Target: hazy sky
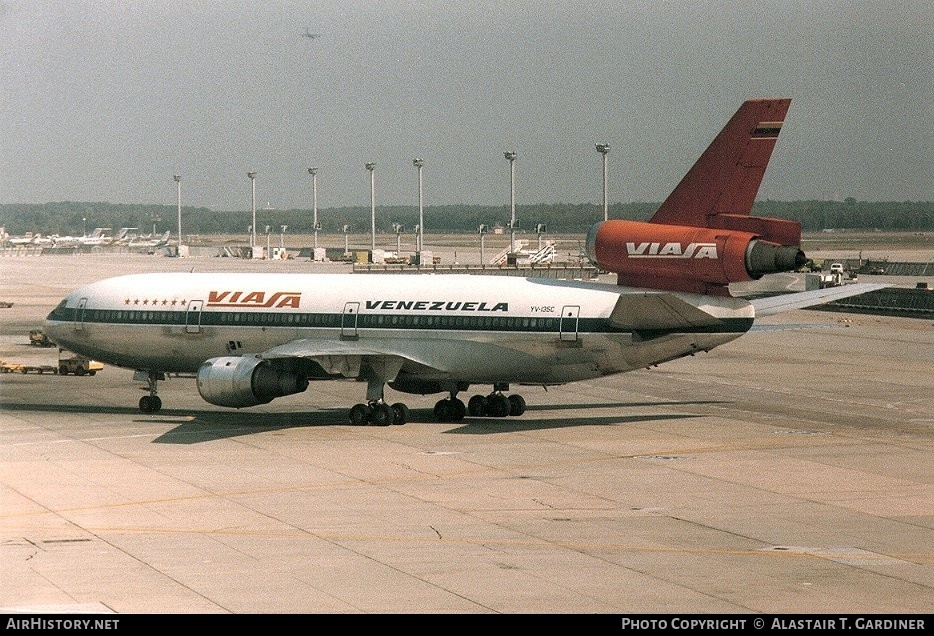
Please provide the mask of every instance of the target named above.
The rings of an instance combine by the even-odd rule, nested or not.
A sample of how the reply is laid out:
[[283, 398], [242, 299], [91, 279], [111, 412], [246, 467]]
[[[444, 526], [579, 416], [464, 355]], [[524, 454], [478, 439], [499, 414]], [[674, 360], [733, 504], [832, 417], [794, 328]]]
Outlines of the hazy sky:
[[[790, 96], [792, 104], [759, 196], [782, 200], [855, 197], [862, 200], [934, 200], [934, 5], [929, 1], [757, 0], [753, 2], [652, 2], [615, 0], [313, 1], [0, 0], [0, 203], [41, 203], [61, 200], [175, 204], [174, 173], [182, 174], [182, 204], [229, 210], [250, 208], [249, 170], [256, 170], [257, 207], [311, 208], [311, 180], [306, 167], [318, 166], [318, 207], [370, 205], [370, 177], [363, 164], [375, 161], [376, 204], [417, 204], [417, 173], [411, 159], [424, 158], [424, 204], [509, 204], [509, 166], [502, 152], [516, 150], [516, 204], [602, 202], [602, 162], [593, 144], [609, 142], [609, 201], [662, 201], [745, 98]], [[321, 38], [303, 38], [306, 27]]]

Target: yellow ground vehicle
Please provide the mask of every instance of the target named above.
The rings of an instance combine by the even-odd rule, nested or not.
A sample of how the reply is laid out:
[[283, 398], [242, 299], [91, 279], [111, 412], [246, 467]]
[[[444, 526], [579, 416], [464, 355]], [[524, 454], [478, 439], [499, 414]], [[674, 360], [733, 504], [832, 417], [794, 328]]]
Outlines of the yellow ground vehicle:
[[60, 358], [58, 370], [59, 375], [66, 375], [70, 373], [79, 376], [89, 375], [91, 376], [95, 375], [97, 371], [102, 370], [104, 366], [102, 363], [75, 355], [68, 358]]

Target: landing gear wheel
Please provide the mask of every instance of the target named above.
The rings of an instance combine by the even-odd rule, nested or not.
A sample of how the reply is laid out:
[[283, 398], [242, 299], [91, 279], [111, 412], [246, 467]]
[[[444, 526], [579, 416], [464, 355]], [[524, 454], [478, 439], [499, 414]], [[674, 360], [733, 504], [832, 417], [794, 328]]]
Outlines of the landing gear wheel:
[[140, 397], [139, 404], [139, 408], [142, 413], [156, 413], [160, 411], [162, 406], [162, 400], [157, 396], [147, 396]]
[[447, 422], [452, 420], [451, 413], [451, 409], [449, 405], [449, 401], [446, 399], [441, 399], [435, 405], [433, 411], [435, 420], [439, 422]]
[[370, 414], [370, 407], [365, 404], [355, 404], [350, 410], [349, 415], [350, 423], [355, 426], [362, 426], [367, 424]]
[[510, 409], [509, 416], [520, 416], [526, 411], [526, 403], [523, 397], [518, 394], [511, 394], [508, 398], [510, 405]]
[[450, 400], [452, 409], [452, 414], [453, 416], [452, 421], [461, 421], [465, 416], [467, 412], [466, 406], [461, 400], [456, 398], [453, 398]]
[[438, 401], [434, 408], [435, 419], [440, 422], [452, 422], [461, 421], [465, 416], [467, 411], [466, 407], [462, 401], [456, 398], [446, 398]]
[[395, 417], [393, 409], [388, 404], [380, 403], [373, 406], [370, 415], [370, 424], [377, 426], [387, 426], [392, 424]]
[[474, 395], [469, 400], [467, 406], [468, 413], [472, 416], [478, 417], [482, 417], [487, 414], [488, 406], [486, 397], [479, 395]]
[[488, 415], [494, 417], [505, 417], [509, 415], [511, 410], [511, 405], [508, 399], [501, 394], [493, 394], [487, 397], [488, 411]]
[[394, 415], [392, 424], [397, 425], [403, 425], [408, 421], [409, 415], [409, 408], [403, 403], [396, 403], [391, 406]]

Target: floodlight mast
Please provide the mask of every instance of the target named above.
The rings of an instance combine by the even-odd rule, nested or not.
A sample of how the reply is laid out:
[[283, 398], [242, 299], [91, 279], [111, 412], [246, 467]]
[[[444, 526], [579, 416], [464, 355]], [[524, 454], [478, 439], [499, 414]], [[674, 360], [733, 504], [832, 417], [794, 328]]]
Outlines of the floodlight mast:
[[365, 164], [366, 169], [370, 172], [370, 179], [371, 183], [370, 187], [371, 209], [371, 250], [375, 252], [375, 234], [376, 230], [375, 217], [375, 169], [376, 165], [373, 161]]
[[178, 222], [178, 247], [177, 256], [182, 256], [182, 236], [181, 193], [181, 176], [176, 174], [173, 178], [177, 185], [177, 200]]
[[608, 143], [598, 143], [596, 146], [596, 151], [602, 155], [603, 163], [603, 203], [604, 221], [608, 220], [608, 207], [607, 186], [608, 178], [607, 157], [610, 147]]
[[510, 254], [515, 254], [515, 238], [516, 215], [515, 208], [515, 162], [517, 155], [515, 151], [507, 151], [503, 154], [510, 163], [510, 207], [511, 211], [510, 232]]
[[423, 209], [423, 184], [422, 169], [424, 164], [424, 160], [420, 158], [414, 158], [413, 165], [417, 168], [418, 176], [418, 196], [419, 218], [417, 247], [417, 251], [420, 255], [424, 248], [423, 230], [424, 226]]
[[251, 171], [246, 174], [251, 181], [252, 196], [251, 198], [252, 220], [250, 242], [251, 250], [255, 248], [256, 240], [256, 199], [255, 178], [257, 173], [255, 171]]
[[319, 227], [317, 213], [317, 196], [316, 175], [318, 168], [316, 167], [309, 167], [308, 172], [312, 178], [313, 215], [313, 225], [314, 237], [313, 246], [316, 250], [318, 246], [318, 233]]

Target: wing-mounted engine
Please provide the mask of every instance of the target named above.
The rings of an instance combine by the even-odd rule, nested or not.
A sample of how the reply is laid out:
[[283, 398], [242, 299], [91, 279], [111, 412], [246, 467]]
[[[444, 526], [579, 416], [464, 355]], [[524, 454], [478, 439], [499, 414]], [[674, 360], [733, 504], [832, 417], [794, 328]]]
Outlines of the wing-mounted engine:
[[670, 225], [618, 220], [612, 220], [596, 224], [588, 234], [586, 247], [589, 258], [602, 269], [618, 274], [618, 285], [721, 295], [728, 295], [727, 286], [731, 283], [757, 279], [766, 274], [795, 270], [806, 262], [806, 257], [797, 245], [784, 245], [767, 240], [752, 232]]
[[200, 367], [197, 374], [197, 384], [200, 395], [208, 402], [220, 406], [239, 408], [265, 404], [276, 398], [305, 391], [308, 386], [307, 376], [298, 365], [290, 365], [288, 360], [266, 360], [254, 357], [220, 357], [207, 360]]

